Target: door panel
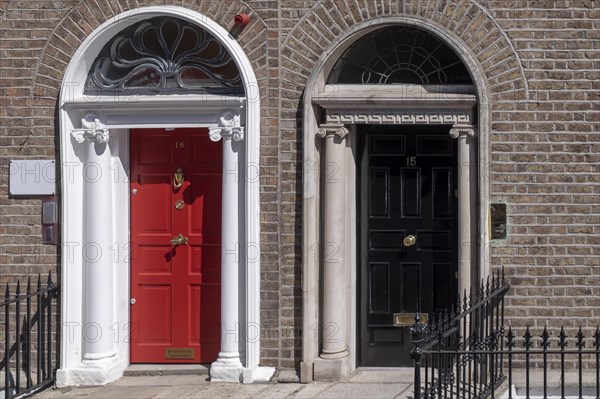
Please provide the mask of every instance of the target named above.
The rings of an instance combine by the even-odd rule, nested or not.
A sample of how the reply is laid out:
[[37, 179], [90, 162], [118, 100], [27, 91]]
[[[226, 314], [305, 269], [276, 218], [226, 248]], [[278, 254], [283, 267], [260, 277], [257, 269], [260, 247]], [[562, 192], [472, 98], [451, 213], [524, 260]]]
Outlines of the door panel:
[[171, 342], [171, 327], [169, 323], [171, 319], [171, 286], [149, 285], [145, 285], [140, 287], [137, 299], [145, 305], [139, 307], [141, 323], [138, 329], [140, 336], [140, 341], [151, 343], [162, 343], [167, 344]]
[[[221, 169], [214, 166], [221, 163], [221, 143], [215, 143], [210, 140], [206, 129], [180, 129], [168, 131], [163, 129], [140, 129], [131, 131], [131, 239], [135, 246], [131, 266], [131, 297], [136, 301], [131, 306], [132, 339], [131, 363], [207, 363], [216, 360], [220, 346], [220, 261], [221, 209]], [[180, 188], [174, 184], [174, 175], [180, 168], [183, 174]], [[185, 244], [172, 244], [171, 240], [180, 234], [188, 240]]]
[[[455, 158], [454, 143], [449, 136], [450, 126], [363, 126], [359, 129], [361, 153], [360, 177], [361, 261], [359, 276], [360, 315], [359, 364], [363, 366], [400, 366], [413, 365], [409, 355], [412, 348], [408, 327], [393, 327], [393, 313], [415, 313], [418, 309], [432, 317], [448, 308], [455, 301], [457, 286], [455, 275], [457, 268], [456, 237]], [[410, 235], [417, 236], [414, 245], [405, 246], [403, 239]]]

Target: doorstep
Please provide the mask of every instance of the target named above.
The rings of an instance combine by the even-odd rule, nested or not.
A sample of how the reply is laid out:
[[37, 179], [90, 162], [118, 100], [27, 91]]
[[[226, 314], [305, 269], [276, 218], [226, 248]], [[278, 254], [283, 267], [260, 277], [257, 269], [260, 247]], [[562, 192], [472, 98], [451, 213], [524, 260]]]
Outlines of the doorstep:
[[133, 364], [124, 370], [123, 376], [156, 376], [179, 375], [208, 375], [210, 367], [208, 364]]

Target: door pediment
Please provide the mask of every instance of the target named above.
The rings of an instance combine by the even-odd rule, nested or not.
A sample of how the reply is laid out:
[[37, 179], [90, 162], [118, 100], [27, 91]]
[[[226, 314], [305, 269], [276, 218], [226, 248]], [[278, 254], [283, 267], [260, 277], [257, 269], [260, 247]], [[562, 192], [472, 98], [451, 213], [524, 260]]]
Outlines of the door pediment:
[[473, 123], [476, 110], [477, 99], [472, 85], [410, 85], [399, 84], [395, 85], [326, 85], [322, 92], [313, 97], [313, 102], [326, 110], [326, 123], [347, 124], [453, 124], [462, 123], [469, 124]]
[[85, 97], [63, 104], [63, 108], [74, 121], [78, 121], [88, 115], [96, 115], [104, 125], [114, 128], [161, 127], [218, 127], [221, 116], [229, 112], [239, 115], [243, 115], [243, 109], [246, 101], [246, 97], [232, 97], [205, 95], [173, 95], [171, 96], [132, 96], [115, 99], [109, 96], [100, 97], [93, 99]]

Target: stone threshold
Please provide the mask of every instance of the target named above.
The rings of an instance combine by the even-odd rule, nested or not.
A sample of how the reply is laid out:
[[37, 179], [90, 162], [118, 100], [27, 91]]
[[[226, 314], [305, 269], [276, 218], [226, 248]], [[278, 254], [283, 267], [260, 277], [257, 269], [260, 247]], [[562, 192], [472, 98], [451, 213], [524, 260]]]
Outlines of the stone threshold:
[[133, 364], [124, 370], [123, 376], [158, 376], [181, 375], [208, 375], [210, 367], [208, 364]]

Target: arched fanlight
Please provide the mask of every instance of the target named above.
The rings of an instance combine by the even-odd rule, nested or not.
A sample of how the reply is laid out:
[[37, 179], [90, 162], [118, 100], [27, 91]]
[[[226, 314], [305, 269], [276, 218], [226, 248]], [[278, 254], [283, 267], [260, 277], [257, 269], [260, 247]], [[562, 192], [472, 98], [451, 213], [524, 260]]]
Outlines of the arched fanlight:
[[438, 37], [420, 29], [402, 26], [390, 26], [372, 32], [359, 39], [346, 50], [335, 64], [327, 80], [327, 84], [468, 84], [472, 84], [472, 80], [468, 71], [457, 54]]
[[243, 95], [243, 85], [237, 66], [229, 53], [215, 37], [203, 29], [181, 19], [170, 17], [156, 17], [135, 24], [121, 31], [104, 46], [90, 69], [86, 85], [86, 92], [133, 90], [138, 92], [161, 93], [172, 91], [196, 91], [219, 94], [232, 94]]

